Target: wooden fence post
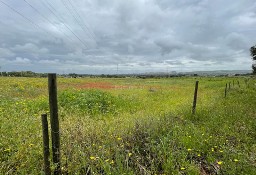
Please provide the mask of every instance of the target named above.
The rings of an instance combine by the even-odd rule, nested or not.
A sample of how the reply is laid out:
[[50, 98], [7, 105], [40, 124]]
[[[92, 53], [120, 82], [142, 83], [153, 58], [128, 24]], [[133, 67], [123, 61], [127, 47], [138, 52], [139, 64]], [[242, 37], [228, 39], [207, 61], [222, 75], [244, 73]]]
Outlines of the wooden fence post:
[[227, 84], [226, 82], [225, 91], [225, 98], [227, 95]]
[[195, 86], [194, 97], [192, 109], [192, 114], [195, 114], [197, 101], [197, 98], [198, 86], [199, 81], [196, 81]]
[[43, 114], [41, 115], [42, 125], [43, 141], [43, 147], [44, 163], [44, 171], [45, 175], [51, 175], [50, 162], [49, 158], [50, 158], [49, 141], [49, 134], [48, 127], [47, 114]]
[[49, 98], [50, 116], [51, 128], [52, 146], [53, 162], [55, 167], [54, 174], [55, 175], [59, 175], [61, 174], [60, 161], [60, 145], [59, 126], [58, 112], [57, 97], [57, 87], [56, 74], [48, 74], [48, 80]]

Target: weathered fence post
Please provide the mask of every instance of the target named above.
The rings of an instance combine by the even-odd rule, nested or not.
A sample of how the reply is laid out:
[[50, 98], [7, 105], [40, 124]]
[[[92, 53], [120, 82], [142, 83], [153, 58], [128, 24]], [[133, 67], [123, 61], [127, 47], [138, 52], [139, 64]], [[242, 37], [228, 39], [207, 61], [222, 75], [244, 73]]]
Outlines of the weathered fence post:
[[57, 87], [56, 74], [48, 74], [48, 79], [49, 97], [50, 116], [51, 127], [52, 145], [53, 162], [55, 167], [54, 174], [55, 175], [59, 175], [61, 174], [60, 161], [60, 145], [59, 126], [58, 112], [57, 97]]
[[226, 82], [225, 91], [225, 98], [227, 95], [227, 84]]
[[49, 158], [50, 158], [49, 141], [48, 123], [47, 118], [47, 114], [43, 114], [41, 115], [42, 125], [43, 141], [43, 147], [44, 163], [44, 171], [45, 175], [51, 175], [50, 162]]
[[192, 114], [195, 114], [196, 109], [197, 97], [198, 85], [199, 81], [196, 81], [195, 86], [194, 97], [192, 109]]

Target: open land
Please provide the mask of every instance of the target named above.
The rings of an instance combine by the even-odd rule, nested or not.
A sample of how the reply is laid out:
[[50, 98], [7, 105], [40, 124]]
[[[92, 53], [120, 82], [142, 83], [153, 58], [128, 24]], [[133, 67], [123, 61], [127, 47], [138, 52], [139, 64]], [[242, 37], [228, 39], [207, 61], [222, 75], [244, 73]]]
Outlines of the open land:
[[[179, 77], [173, 78], [146, 79], [126, 78], [58, 78], [58, 97], [60, 128], [61, 156], [61, 169], [64, 174], [164, 174], [196, 174], [200, 175], [219, 174], [256, 174], [256, 79], [252, 77]], [[49, 112], [47, 78], [28, 78], [0, 77], [0, 174], [43, 174], [43, 154], [41, 114]], [[198, 101], [195, 115], [190, 114], [193, 102], [195, 80], [199, 80]], [[227, 97], [224, 97], [225, 84], [230, 82], [231, 87], [227, 92]]]

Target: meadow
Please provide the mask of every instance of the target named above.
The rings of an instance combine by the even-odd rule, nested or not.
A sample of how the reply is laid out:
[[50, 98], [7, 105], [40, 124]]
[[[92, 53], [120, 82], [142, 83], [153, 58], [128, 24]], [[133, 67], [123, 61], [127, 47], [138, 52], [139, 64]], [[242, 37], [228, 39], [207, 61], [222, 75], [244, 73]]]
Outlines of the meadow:
[[[255, 175], [256, 169], [256, 77], [192, 77], [148, 79], [124, 78], [120, 79], [86, 78], [64, 78], [58, 77], [58, 97], [60, 128], [61, 156], [61, 169], [63, 174], [82, 174], [145, 175], [203, 175], [220, 174]], [[43, 174], [43, 155], [41, 114], [49, 112], [47, 78], [26, 78], [0, 77], [0, 174]], [[195, 116], [191, 114], [195, 81], [199, 79], [198, 102]], [[225, 99], [224, 94], [225, 84], [231, 82], [231, 87], [228, 91]]]

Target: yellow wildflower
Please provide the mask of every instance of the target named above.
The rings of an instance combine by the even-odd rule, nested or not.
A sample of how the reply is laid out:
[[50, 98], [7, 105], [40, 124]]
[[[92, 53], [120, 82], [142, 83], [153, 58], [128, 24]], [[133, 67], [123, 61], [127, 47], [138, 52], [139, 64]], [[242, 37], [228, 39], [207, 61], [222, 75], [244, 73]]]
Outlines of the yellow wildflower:
[[234, 159], [234, 162], [238, 162], [239, 160], [238, 159]]
[[224, 162], [221, 161], [218, 161], [217, 164], [220, 165]]
[[91, 161], [92, 160], [96, 160], [96, 157], [92, 156], [90, 156]]
[[11, 150], [12, 149], [8, 148], [3, 151], [5, 152], [10, 152]]
[[128, 156], [131, 157], [132, 155], [132, 153], [128, 153]]
[[185, 170], [187, 168], [181, 167], [180, 170]]
[[188, 148], [187, 151], [192, 151], [192, 149]]

